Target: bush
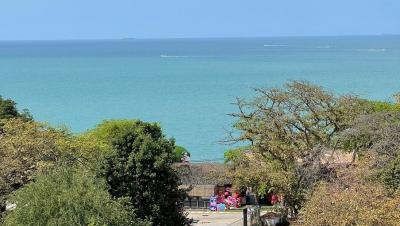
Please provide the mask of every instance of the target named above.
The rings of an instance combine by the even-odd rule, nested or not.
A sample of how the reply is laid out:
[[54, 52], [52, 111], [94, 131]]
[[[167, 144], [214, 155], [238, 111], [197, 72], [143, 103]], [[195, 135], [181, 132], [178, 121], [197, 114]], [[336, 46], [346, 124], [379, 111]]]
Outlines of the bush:
[[7, 213], [5, 218], [4, 225], [68, 225], [142, 225], [142, 222], [137, 221], [129, 211], [119, 202], [112, 199], [106, 190], [104, 182], [96, 178], [86, 170], [78, 170], [70, 168], [58, 168], [58, 169], [36, 177], [36, 181], [29, 184], [17, 191], [10, 197], [9, 202], [16, 204], [16, 208]]
[[382, 170], [381, 175], [381, 179], [384, 184], [390, 189], [393, 191], [400, 190], [400, 156], [399, 156], [393, 160]]
[[384, 189], [377, 184], [355, 184], [349, 187], [346, 186], [342, 187], [338, 185], [324, 183], [315, 190], [311, 198], [306, 204], [303, 210], [304, 226], [323, 226], [346, 225], [368, 225], [373, 226], [377, 225], [388, 226], [396, 226], [400, 221], [400, 210], [399, 212], [400, 199], [400, 195], [389, 196]]
[[400, 104], [398, 103], [394, 103], [382, 101], [368, 101], [368, 102], [372, 108], [373, 111], [376, 112], [399, 112], [400, 110]]

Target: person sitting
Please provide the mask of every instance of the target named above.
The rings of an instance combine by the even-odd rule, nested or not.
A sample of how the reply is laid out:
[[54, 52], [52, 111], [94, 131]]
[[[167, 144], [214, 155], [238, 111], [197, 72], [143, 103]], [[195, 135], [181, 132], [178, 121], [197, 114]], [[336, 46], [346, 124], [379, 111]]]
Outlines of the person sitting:
[[220, 203], [224, 203], [225, 199], [225, 197], [223, 193], [221, 192], [219, 192], [217, 200], [218, 205]]

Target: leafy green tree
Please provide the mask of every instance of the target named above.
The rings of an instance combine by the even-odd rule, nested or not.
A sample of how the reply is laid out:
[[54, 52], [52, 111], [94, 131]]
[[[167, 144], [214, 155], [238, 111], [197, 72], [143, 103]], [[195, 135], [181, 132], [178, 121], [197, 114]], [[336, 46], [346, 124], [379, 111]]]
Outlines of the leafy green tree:
[[96, 140], [83, 136], [75, 136], [71, 134], [66, 130], [53, 128], [45, 124], [36, 122], [32, 120], [27, 121], [21, 118], [2, 119], [3, 124], [0, 136], [0, 157], [1, 161], [0, 168], [0, 213], [5, 211], [5, 200], [8, 194], [22, 187], [31, 181], [36, 173], [46, 171], [60, 165], [70, 165], [83, 166], [96, 172], [106, 165], [105, 158], [110, 154], [109, 147]]
[[3, 121], [2, 130], [0, 134], [0, 157], [1, 161], [0, 168], [0, 212], [4, 212], [4, 204], [5, 198], [9, 193], [18, 189], [31, 181], [35, 173], [39, 171], [43, 171], [51, 168], [60, 163], [67, 153], [61, 152], [56, 144], [65, 137], [65, 133], [42, 124], [32, 121], [26, 121], [20, 118], [12, 118]]
[[181, 161], [184, 156], [186, 152], [188, 156], [190, 156], [190, 152], [185, 148], [181, 146], [176, 145], [174, 149], [174, 162], [181, 162]]
[[18, 118], [22, 118], [26, 120], [28, 120], [32, 119], [32, 117], [29, 113], [28, 110], [25, 109], [21, 112], [19, 112], [14, 101], [10, 99], [3, 99], [0, 95], [0, 119]]
[[100, 175], [102, 171], [107, 163], [106, 159], [114, 153], [111, 146], [91, 135], [86, 133], [82, 134], [72, 134], [68, 133], [63, 139], [59, 139], [57, 143], [57, 147], [61, 153], [68, 156], [62, 161], [71, 164], [82, 166], [95, 172]]
[[244, 146], [244, 147], [235, 148], [231, 149], [225, 151], [224, 154], [225, 163], [228, 164], [232, 164], [233, 166], [237, 166], [241, 161], [244, 156], [246, 150], [251, 150], [251, 147]]
[[148, 219], [155, 225], [183, 225], [188, 221], [183, 213], [183, 201], [185, 197], [185, 191], [178, 188], [180, 184], [180, 180], [177, 173], [172, 167], [174, 160], [174, 141], [165, 138], [158, 124], [145, 122], [134, 120], [115, 120], [113, 121], [106, 121], [98, 126], [94, 130], [89, 132], [90, 136], [94, 136], [111, 145], [115, 152], [108, 160], [108, 164], [105, 170], [107, 181], [110, 187], [110, 193], [115, 197], [129, 197], [137, 216], [142, 219]]
[[136, 226], [141, 225], [145, 225], [145, 223], [135, 219], [134, 215], [125, 208], [123, 204], [112, 199], [106, 189], [104, 180], [99, 179], [87, 170], [68, 167], [61, 167], [49, 172], [41, 174], [36, 177], [34, 182], [27, 185], [14, 193], [9, 200], [10, 203], [16, 204], [16, 208], [8, 212], [5, 218], [4, 225], [6, 226], [11, 225], [57, 225], [61, 226], [80, 225], [102, 225], [119, 226], [131, 225]]
[[258, 153], [254, 153], [248, 154], [244, 150], [240, 149], [232, 149], [225, 152], [225, 163], [229, 167], [227, 171], [224, 176], [230, 178], [230, 180], [236, 188], [249, 187], [255, 188], [255, 190], [261, 197], [265, 195], [267, 190], [271, 190], [278, 191], [282, 194], [284, 190], [286, 191], [287, 189], [278, 186], [284, 184], [282, 180], [287, 179], [287, 177], [281, 177], [281, 175], [277, 174], [280, 171], [276, 171], [271, 168], [272, 164], [266, 164], [262, 157]]
[[0, 156], [2, 160], [2, 164], [0, 166], [0, 180], [3, 181], [11, 187], [18, 188], [29, 182], [35, 172], [51, 168], [62, 161], [66, 153], [61, 152], [57, 145], [59, 141], [65, 138], [65, 133], [43, 124], [37, 123], [33, 121], [26, 121], [16, 118], [18, 119], [10, 119], [5, 121], [0, 136]]

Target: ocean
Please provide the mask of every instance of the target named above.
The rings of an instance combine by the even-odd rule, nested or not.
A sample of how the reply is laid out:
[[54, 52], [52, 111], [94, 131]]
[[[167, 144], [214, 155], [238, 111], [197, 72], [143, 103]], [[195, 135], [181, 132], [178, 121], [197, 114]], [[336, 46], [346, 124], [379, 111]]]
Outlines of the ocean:
[[291, 80], [308, 80], [337, 93], [352, 93], [368, 98], [380, 100], [390, 100], [392, 94], [400, 90], [400, 36], [380, 36], [245, 38], [181, 39], [154, 39], [150, 40], [136, 39], [105, 40], [47, 41], [0, 41], [0, 95], [6, 98], [11, 98], [17, 102], [20, 109], [28, 108], [36, 120], [48, 122], [53, 125], [67, 125], [73, 132], [80, 133], [92, 128], [103, 120], [125, 118], [156, 122], [161, 124], [167, 136], [175, 138], [177, 144], [185, 147], [191, 152], [193, 161], [222, 161], [224, 151], [231, 147], [220, 143], [232, 128], [233, 119], [228, 114], [237, 111], [231, 103], [238, 97], [250, 98], [254, 95], [253, 88], [280, 86]]

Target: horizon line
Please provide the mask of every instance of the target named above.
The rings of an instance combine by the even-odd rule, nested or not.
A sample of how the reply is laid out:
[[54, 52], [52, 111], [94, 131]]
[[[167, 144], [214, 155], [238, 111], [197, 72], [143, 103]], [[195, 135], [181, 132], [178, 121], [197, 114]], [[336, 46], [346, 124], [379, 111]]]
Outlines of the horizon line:
[[140, 38], [136, 37], [123, 37], [117, 38], [119, 37], [109, 38], [81, 38], [59, 39], [0, 39], [0, 43], [1, 42], [36, 41], [105, 41], [110, 40], [108, 41], [117, 40], [165, 40], [188, 39], [233, 39], [246, 38], [250, 39], [255, 38], [300, 38], [305, 37], [303, 38], [320, 37], [357, 37], [364, 36], [362, 37], [373, 36], [400, 36], [400, 34], [393, 34], [387, 33], [389, 34], [355, 34], [333, 35], [287, 35], [265, 36], [225, 36], [203, 37], [144, 37]]

